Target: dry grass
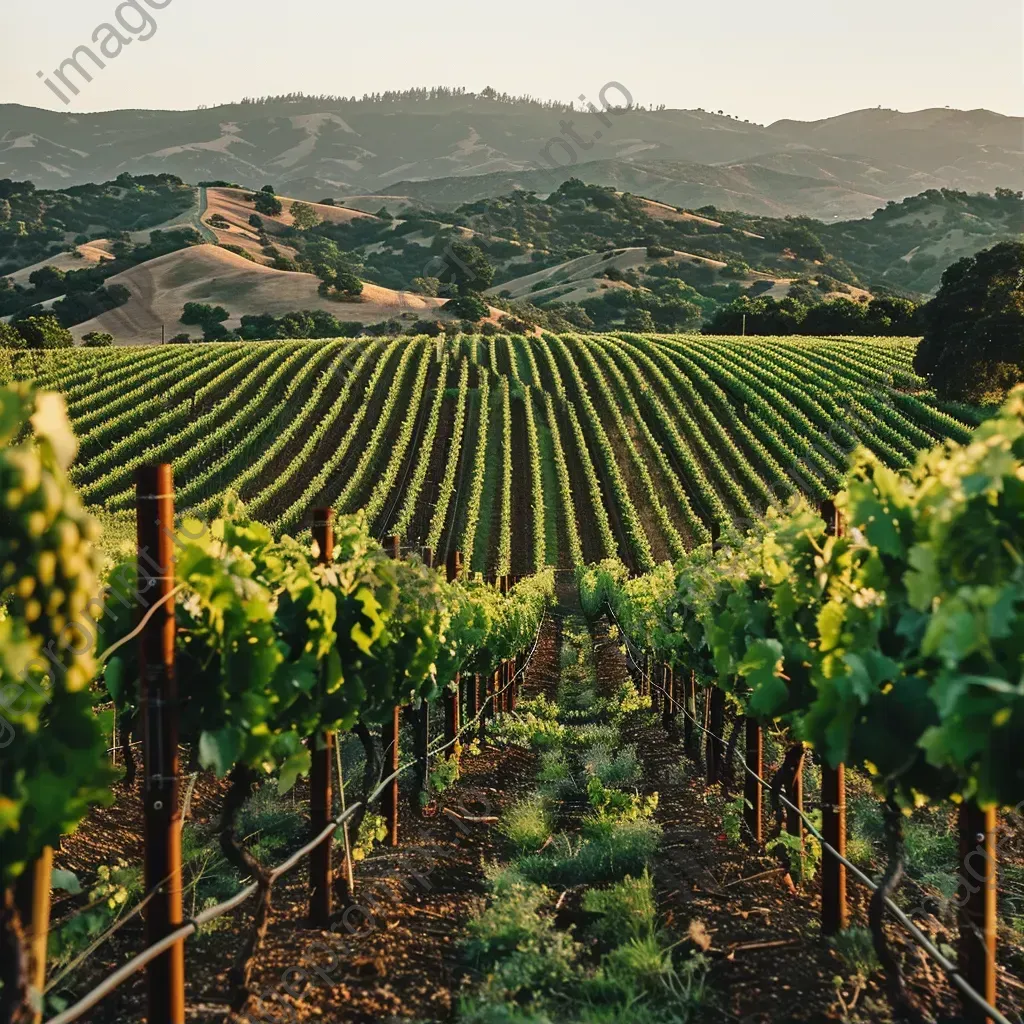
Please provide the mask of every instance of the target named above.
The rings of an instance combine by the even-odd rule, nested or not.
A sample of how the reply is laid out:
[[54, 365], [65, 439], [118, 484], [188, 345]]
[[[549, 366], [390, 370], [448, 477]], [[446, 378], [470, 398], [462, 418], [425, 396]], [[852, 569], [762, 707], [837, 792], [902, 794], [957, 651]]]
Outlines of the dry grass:
[[74, 253], [62, 252], [29, 266], [7, 275], [14, 283], [25, 286], [29, 286], [29, 276], [37, 270], [49, 266], [66, 272], [91, 268], [103, 260], [113, 259], [110, 249], [110, 243], [106, 240], [97, 240], [77, 247]]
[[279, 271], [247, 260], [218, 246], [203, 244], [163, 256], [111, 278], [110, 282], [127, 286], [132, 296], [125, 305], [71, 329], [77, 340], [91, 330], [109, 331], [120, 344], [159, 343], [163, 324], [168, 338], [185, 331], [198, 332], [178, 322], [185, 302], [205, 302], [224, 306], [233, 314], [226, 324], [229, 329], [237, 326], [242, 314], [270, 313], [276, 315], [299, 309], [325, 309], [340, 319], [370, 323], [397, 317], [410, 321], [417, 318], [452, 319], [440, 310], [443, 300], [366, 284], [360, 302], [338, 302], [318, 295], [319, 281], [314, 275]]
[[[208, 188], [207, 193], [207, 208], [202, 218], [204, 225], [215, 233], [220, 243], [238, 246], [262, 263], [270, 261], [263, 254], [256, 230], [249, 223], [249, 218], [255, 211], [253, 204], [246, 201], [247, 190], [224, 188]], [[309, 203], [324, 222], [347, 223], [355, 219], [372, 216], [361, 211], [313, 203]], [[260, 213], [266, 232], [275, 236], [294, 223], [291, 208], [297, 200], [279, 196], [283, 209], [282, 214], [274, 218]], [[283, 256], [294, 257], [295, 249], [282, 242], [274, 242]], [[209, 222], [214, 215], [219, 215], [229, 223], [229, 227], [217, 226]]]

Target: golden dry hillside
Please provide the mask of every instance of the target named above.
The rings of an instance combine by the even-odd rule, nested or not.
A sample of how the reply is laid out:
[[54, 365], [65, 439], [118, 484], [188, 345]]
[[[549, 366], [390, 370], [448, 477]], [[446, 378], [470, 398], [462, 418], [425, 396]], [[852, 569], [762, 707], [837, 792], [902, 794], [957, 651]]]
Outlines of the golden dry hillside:
[[224, 306], [233, 314], [225, 326], [236, 328], [243, 314], [267, 313], [278, 315], [301, 309], [326, 309], [342, 320], [370, 323], [393, 318], [411, 321], [419, 318], [452, 319], [441, 310], [444, 300], [366, 284], [358, 302], [340, 302], [318, 294], [319, 279], [310, 274], [279, 271], [250, 261], [219, 246], [204, 244], [175, 252], [140, 265], [110, 279], [110, 284], [123, 284], [132, 293], [128, 303], [71, 329], [77, 341], [92, 330], [112, 333], [119, 344], [160, 343], [162, 327], [167, 338], [189, 329], [178, 321], [186, 302], [203, 302]]
[[[246, 190], [227, 188], [207, 188], [206, 192], [206, 207], [201, 216], [202, 224], [215, 234], [219, 243], [237, 246], [260, 262], [272, 262], [263, 254], [257, 231], [248, 221], [255, 212], [254, 205], [245, 198], [250, 193]], [[373, 217], [363, 211], [315, 203], [309, 203], [321, 220], [330, 223], [347, 223], [358, 218]], [[266, 232], [274, 236], [293, 225], [292, 207], [297, 200], [279, 196], [283, 209], [281, 214], [275, 217], [259, 214]], [[283, 242], [274, 244], [285, 255], [294, 256], [295, 249]]]

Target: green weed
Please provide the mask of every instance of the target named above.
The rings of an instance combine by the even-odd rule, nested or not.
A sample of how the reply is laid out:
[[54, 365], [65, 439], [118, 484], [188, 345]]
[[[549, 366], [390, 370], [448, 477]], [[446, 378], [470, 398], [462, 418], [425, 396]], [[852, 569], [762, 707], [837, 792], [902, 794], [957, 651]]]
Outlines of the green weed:
[[624, 939], [644, 939], [654, 935], [656, 928], [656, 905], [653, 882], [650, 872], [646, 870], [637, 877], [627, 875], [623, 880], [607, 888], [588, 890], [583, 897], [583, 908], [586, 912], [602, 915], [588, 927], [588, 933], [603, 944], [612, 945]]
[[456, 753], [448, 757], [441, 757], [435, 760], [429, 776], [430, 789], [439, 795], [443, 794], [457, 783], [461, 775], [459, 757]]
[[540, 794], [534, 794], [514, 804], [503, 812], [497, 830], [508, 839], [518, 854], [538, 850], [549, 837], [553, 829], [553, 820], [546, 801]]
[[660, 841], [660, 827], [648, 819], [603, 825], [601, 834], [576, 840], [560, 833], [548, 849], [539, 854], [520, 858], [515, 864], [525, 877], [535, 882], [547, 885], [569, 887], [581, 885], [596, 885], [618, 881], [629, 875], [637, 876], [646, 869]]

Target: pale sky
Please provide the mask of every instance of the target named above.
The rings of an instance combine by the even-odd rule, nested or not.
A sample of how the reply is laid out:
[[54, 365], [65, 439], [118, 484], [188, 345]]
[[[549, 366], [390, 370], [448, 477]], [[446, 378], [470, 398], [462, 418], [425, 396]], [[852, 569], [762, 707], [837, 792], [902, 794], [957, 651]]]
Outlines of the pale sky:
[[[738, 0], [561, 3], [541, 0], [494, 4], [484, 0], [399, 0], [353, 5], [333, 0], [4, 0], [0, 101], [72, 111], [130, 108], [187, 108], [282, 92], [349, 94], [437, 84], [484, 87], [569, 101], [582, 93], [592, 99], [608, 80], [623, 82], [638, 103], [719, 110], [765, 124], [782, 117], [814, 119], [877, 105], [908, 111], [929, 107], [988, 108], [1005, 114], [1024, 115], [1024, 2], [1020, 0], [790, 0], [786, 3]], [[45, 87], [36, 72], [50, 73], [80, 45], [92, 45], [99, 25], [115, 22], [118, 9], [125, 24], [118, 32], [129, 40], [67, 107]], [[104, 30], [97, 38], [115, 49], [120, 45]], [[149, 27], [133, 7], [147, 11]]]

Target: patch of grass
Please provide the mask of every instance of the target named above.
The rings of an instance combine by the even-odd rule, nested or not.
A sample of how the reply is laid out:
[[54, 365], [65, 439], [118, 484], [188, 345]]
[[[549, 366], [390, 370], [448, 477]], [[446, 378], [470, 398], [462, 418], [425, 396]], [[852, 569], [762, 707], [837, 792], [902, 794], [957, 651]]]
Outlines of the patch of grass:
[[876, 854], [875, 844], [871, 840], [859, 835], [847, 836], [846, 856], [854, 863], [863, 868], [871, 866]]
[[604, 977], [630, 1001], [642, 994], [656, 992], [664, 983], [673, 970], [671, 951], [663, 946], [655, 934], [631, 938], [604, 956], [601, 964]]
[[744, 812], [748, 805], [745, 798], [742, 794], [724, 804], [722, 813], [723, 831], [731, 844], [736, 845], [740, 844]]
[[540, 767], [537, 776], [543, 794], [555, 797], [560, 797], [576, 790], [576, 786], [569, 763], [562, 749], [547, 750], [541, 754]]
[[497, 742], [540, 750], [550, 750], [558, 745], [564, 735], [564, 727], [559, 721], [559, 708], [542, 694], [519, 701], [515, 714], [502, 715], [497, 718], [492, 734]]
[[1000, 867], [1000, 911], [1017, 937], [1018, 944], [1024, 942], [1024, 867], [1004, 862]]
[[705, 981], [709, 964], [703, 955], [690, 956], [678, 966], [674, 963], [671, 949], [663, 945], [655, 935], [642, 939], [630, 939], [603, 957], [598, 971], [581, 986], [580, 996], [590, 1004], [570, 1018], [580, 1024], [686, 1024], [704, 1017], [699, 1016], [705, 1003]]
[[651, 709], [651, 698], [647, 696], [642, 696], [632, 679], [626, 679], [621, 683], [616, 691], [611, 697], [601, 698], [601, 705], [604, 715], [612, 724], [621, 725], [628, 716]]
[[583, 910], [601, 916], [588, 927], [588, 933], [600, 942], [610, 946], [625, 939], [644, 939], [656, 934], [656, 905], [653, 882], [650, 872], [646, 870], [637, 877], [627, 875], [623, 880], [607, 888], [588, 890], [583, 897]]
[[619, 741], [619, 730], [613, 725], [592, 723], [583, 725], [573, 729], [565, 735], [566, 746], [571, 749], [582, 750], [598, 745], [615, 748]]
[[[214, 836], [190, 823], [185, 824], [182, 833], [182, 854], [185, 906], [191, 916], [195, 916], [200, 910], [213, 906], [234, 895], [241, 886], [237, 873], [226, 861]], [[231, 926], [228, 918], [214, 920], [205, 930], [215, 930], [220, 927]]]
[[642, 797], [638, 794], [605, 787], [598, 776], [592, 776], [587, 785], [588, 799], [595, 812], [584, 820], [583, 835], [590, 837], [606, 835], [610, 827], [622, 822], [633, 821], [649, 818], [658, 807], [658, 793]]
[[[766, 844], [766, 852], [777, 856], [786, 863], [794, 881], [799, 884], [812, 881], [820, 863], [822, 851], [820, 842], [813, 835], [805, 834], [802, 843], [799, 837], [783, 831], [780, 835]], [[820, 822], [815, 825], [820, 828]]]
[[852, 976], [866, 980], [880, 967], [874, 948], [870, 930], [864, 927], [852, 926], [829, 939], [829, 943]]
[[579, 948], [569, 933], [558, 930], [548, 909], [554, 895], [546, 887], [532, 883], [515, 874], [500, 873], [493, 901], [481, 914], [469, 923], [468, 936], [463, 946], [464, 955], [471, 966], [487, 974], [478, 998], [485, 1004], [498, 1004], [539, 1002], [547, 992], [566, 985], [573, 979]]
[[448, 757], [441, 757], [435, 760], [429, 776], [430, 788], [439, 795], [443, 794], [457, 783], [460, 777], [460, 763], [458, 754], [453, 754]]
[[256, 858], [265, 864], [273, 863], [274, 858], [287, 851], [298, 846], [308, 833], [308, 819], [301, 807], [295, 806], [279, 794], [274, 785], [262, 785], [250, 798], [239, 812], [237, 824], [237, 832]]
[[536, 1012], [516, 1005], [499, 1004], [494, 1005], [481, 1002], [475, 999], [459, 1001], [458, 1020], [465, 1024], [551, 1024], [551, 1018], [543, 1011]]
[[533, 794], [514, 804], [502, 813], [497, 830], [508, 840], [519, 854], [538, 850], [549, 837], [553, 829], [553, 819], [546, 800], [539, 794]]
[[[380, 813], [367, 812], [361, 821], [357, 834], [352, 843], [352, 861], [364, 860], [372, 851], [376, 844], [384, 842], [388, 834], [388, 827], [385, 819]], [[336, 842], [344, 842], [343, 835], [340, 829], [336, 834]]]
[[619, 881], [629, 875], [637, 876], [647, 868], [660, 840], [660, 827], [649, 819], [611, 824], [601, 835], [590, 838], [574, 839], [564, 834], [558, 835], [550, 847], [539, 854], [520, 858], [516, 863], [517, 868], [528, 880], [547, 885], [569, 887], [580, 885], [596, 885]]
[[930, 807], [927, 811], [919, 812], [904, 824], [904, 836], [908, 874], [921, 880], [926, 876], [945, 872], [952, 876], [957, 859], [957, 838], [951, 827], [948, 812], [934, 813]]
[[636, 746], [631, 744], [616, 750], [608, 743], [598, 742], [591, 745], [583, 756], [583, 765], [587, 773], [598, 778], [606, 786], [621, 787], [635, 785], [640, 779], [642, 770], [638, 760]]

